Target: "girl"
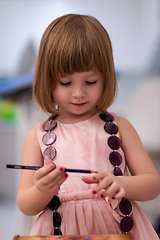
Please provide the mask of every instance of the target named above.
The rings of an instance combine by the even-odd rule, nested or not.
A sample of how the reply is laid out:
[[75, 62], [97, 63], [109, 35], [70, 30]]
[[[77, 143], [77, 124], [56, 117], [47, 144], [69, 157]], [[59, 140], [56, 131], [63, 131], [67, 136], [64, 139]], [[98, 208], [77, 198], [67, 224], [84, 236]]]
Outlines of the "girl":
[[[17, 202], [20, 210], [27, 215], [35, 215], [41, 212], [31, 231], [30, 235], [53, 235], [62, 234], [66, 235], [89, 234], [113, 234], [131, 231], [136, 239], [154, 240], [158, 238], [150, 223], [134, 200], [144, 201], [156, 198], [160, 192], [160, 178], [150, 159], [145, 152], [138, 136], [132, 125], [126, 120], [106, 111], [114, 100], [117, 89], [117, 85], [110, 39], [108, 34], [101, 24], [94, 17], [74, 14], [70, 14], [61, 17], [52, 22], [45, 31], [41, 41], [33, 88], [34, 97], [42, 109], [47, 113], [52, 114], [49, 118], [39, 123], [28, 133], [24, 144], [23, 155], [23, 165], [42, 166], [38, 171], [22, 170]], [[96, 172], [91, 174], [77, 173], [66, 173], [64, 168], [89, 169]], [[127, 166], [131, 173], [130, 177], [127, 173]]]

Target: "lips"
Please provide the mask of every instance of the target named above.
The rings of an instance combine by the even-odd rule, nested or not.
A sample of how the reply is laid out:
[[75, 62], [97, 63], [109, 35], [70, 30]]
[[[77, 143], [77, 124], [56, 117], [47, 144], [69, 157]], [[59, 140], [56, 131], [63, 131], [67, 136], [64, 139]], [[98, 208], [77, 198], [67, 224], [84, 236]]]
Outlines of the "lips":
[[82, 107], [88, 102], [83, 102], [85, 103], [73, 103], [71, 104], [77, 107]]

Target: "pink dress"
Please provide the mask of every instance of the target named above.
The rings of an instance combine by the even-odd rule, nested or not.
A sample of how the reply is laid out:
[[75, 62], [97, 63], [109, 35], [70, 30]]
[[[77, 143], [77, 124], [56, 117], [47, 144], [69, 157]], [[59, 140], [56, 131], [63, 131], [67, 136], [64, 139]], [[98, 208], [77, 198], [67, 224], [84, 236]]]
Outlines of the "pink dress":
[[[62, 220], [60, 229], [64, 235], [69, 235], [104, 234], [111, 234], [122, 233], [120, 226], [120, 222], [123, 217], [120, 213], [118, 201], [108, 198], [102, 198], [100, 193], [94, 197], [91, 191], [93, 185], [86, 184], [81, 180], [83, 173], [69, 173], [69, 176], [66, 181], [62, 184], [58, 194], [61, 204], [57, 211], [61, 216]], [[58, 166], [63, 166], [67, 168], [85, 169], [89, 169], [97, 171], [104, 171], [112, 173], [114, 167], [109, 160], [109, 155], [113, 150], [108, 146], [107, 142], [110, 135], [104, 129], [105, 122], [99, 118], [99, 114], [97, 114], [85, 121], [73, 124], [62, 124], [57, 119], [57, 126], [53, 131], [57, 136], [56, 141], [51, 145], [56, 149], [57, 153], [55, 159], [52, 161]], [[132, 205], [132, 212], [131, 216], [133, 220], [133, 227], [131, 231], [136, 240], [158, 240], [158, 237], [149, 221], [135, 201], [131, 201]], [[53, 223], [53, 212], [47, 207], [39, 216], [32, 228], [30, 235], [44, 235], [46, 236], [53, 235], [54, 230]], [[45, 131], [43, 130], [43, 126], [47, 119], [37, 124], [37, 134], [42, 153], [46, 148], [42, 141]], [[127, 175], [124, 153], [120, 147], [117, 151], [121, 154], [123, 160], [120, 167], [124, 175]], [[113, 123], [116, 123], [116, 115], [112, 113], [114, 117]]]

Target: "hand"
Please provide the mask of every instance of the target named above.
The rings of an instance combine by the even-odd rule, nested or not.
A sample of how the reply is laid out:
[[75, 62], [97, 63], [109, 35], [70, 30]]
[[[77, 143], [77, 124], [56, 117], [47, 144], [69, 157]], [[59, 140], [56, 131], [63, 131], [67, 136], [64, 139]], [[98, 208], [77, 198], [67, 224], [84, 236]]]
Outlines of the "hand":
[[59, 189], [61, 185], [66, 179], [68, 176], [68, 174], [64, 172], [64, 168], [63, 167], [59, 167], [55, 168], [55, 166], [52, 162], [51, 160], [47, 160], [46, 163], [47, 164], [35, 172], [34, 179], [34, 184], [36, 187], [43, 195], [48, 196], [52, 196], [58, 193]]
[[110, 196], [111, 197], [114, 199], [122, 199], [120, 198], [125, 197], [126, 192], [125, 189], [125, 185], [121, 176], [115, 176], [112, 174], [108, 174], [105, 172], [100, 172], [98, 173], [93, 175], [83, 176], [82, 179], [85, 183], [90, 184], [97, 183], [97, 185], [92, 189], [92, 193], [95, 194], [99, 193], [102, 190], [104, 190], [101, 196], [104, 197]]

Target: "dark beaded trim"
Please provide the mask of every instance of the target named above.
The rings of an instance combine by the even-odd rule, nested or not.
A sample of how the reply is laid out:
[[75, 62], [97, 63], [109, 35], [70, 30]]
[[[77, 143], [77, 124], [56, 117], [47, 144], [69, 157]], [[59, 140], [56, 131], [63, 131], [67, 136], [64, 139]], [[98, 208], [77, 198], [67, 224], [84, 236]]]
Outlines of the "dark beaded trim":
[[58, 196], [56, 195], [55, 194], [51, 200], [48, 205], [49, 209], [53, 211], [58, 209], [60, 205], [60, 200]]
[[109, 113], [106, 111], [105, 113], [101, 113], [100, 116], [101, 119], [106, 122], [113, 122], [114, 121], [114, 117]]
[[[48, 119], [48, 120], [43, 126], [44, 131], [47, 132], [44, 136], [43, 135], [42, 141], [47, 147], [43, 152], [43, 156], [45, 159], [49, 159], [54, 160], [54, 159], [56, 156], [57, 152], [55, 148], [51, 146], [56, 140], [57, 137], [55, 133], [51, 132], [52, 131], [57, 127], [57, 123], [55, 119], [58, 116], [56, 115], [51, 115]], [[47, 142], [47, 138], [48, 136], [48, 140]]]
[[48, 118], [49, 121], [52, 120], [56, 119], [58, 115], [50, 115]]
[[48, 205], [49, 209], [53, 211], [53, 221], [54, 231], [54, 235], [62, 235], [62, 233], [60, 229], [59, 228], [61, 224], [61, 218], [60, 214], [56, 211], [59, 207], [60, 205], [60, 200], [58, 196], [56, 195], [54, 195], [51, 201], [50, 201]]
[[[43, 137], [42, 140], [43, 144], [47, 146], [47, 147], [43, 152], [43, 156], [45, 159], [49, 159], [53, 161], [56, 156], [57, 152], [55, 148], [51, 146], [56, 140], [57, 138], [56, 134], [53, 132], [52, 131], [57, 127], [57, 123], [55, 119], [56, 119], [57, 115], [53, 115], [49, 116], [48, 120], [43, 126], [44, 131], [47, 132]], [[56, 211], [59, 207], [60, 205], [60, 200], [58, 196], [56, 194], [49, 203], [48, 205], [49, 209], [53, 211], [53, 221], [54, 231], [54, 235], [62, 235], [62, 233], [60, 229], [59, 228], [61, 224], [61, 218], [60, 214]], [[56, 168], [56, 165], [55, 166]]]
[[[116, 151], [121, 147], [121, 143], [120, 139], [114, 134], [117, 134], [119, 130], [117, 125], [113, 123], [114, 119], [114, 118], [110, 113], [106, 112], [100, 114], [100, 118], [104, 121], [106, 122], [104, 126], [105, 131], [111, 135], [108, 139], [108, 143], [109, 147], [113, 150], [109, 155], [109, 159], [111, 163], [114, 167], [113, 172], [114, 175], [117, 176], [123, 175], [122, 171], [119, 166], [120, 166], [122, 162], [122, 158], [121, 155]], [[43, 129], [48, 133], [49, 133], [47, 136], [49, 137], [48, 141], [42, 139], [42, 142], [48, 147], [44, 150], [43, 154], [44, 158], [54, 160], [54, 159], [56, 155], [56, 150], [55, 148], [51, 146], [56, 140], [56, 136], [55, 134], [54, 139], [50, 139], [51, 134], [50, 133], [57, 127], [57, 124], [55, 120], [57, 116], [58, 115], [51, 115], [48, 119], [48, 121], [44, 124]], [[132, 211], [132, 206], [130, 202], [126, 199], [124, 197], [119, 204], [119, 208], [124, 217], [123, 218], [120, 223], [120, 227], [122, 231], [127, 233], [128, 232], [132, 229], [133, 225], [133, 221], [130, 215]], [[52, 199], [48, 205], [48, 206], [53, 212], [53, 224], [55, 228], [54, 231], [54, 235], [62, 235], [62, 231], [58, 228], [61, 224], [61, 218], [60, 214], [56, 211], [60, 205], [60, 201], [58, 196], [54, 195]]]
[[[109, 147], [113, 150], [110, 154], [109, 157], [109, 159], [112, 165], [114, 166], [113, 173], [116, 176], [121, 176], [123, 175], [122, 171], [119, 166], [120, 166], [122, 162], [122, 158], [120, 154], [116, 151], [121, 147], [121, 143], [120, 139], [114, 134], [117, 134], [119, 130], [117, 125], [111, 122], [115, 121], [114, 120], [114, 117], [109, 113], [106, 111], [105, 113], [101, 113], [100, 116], [101, 119], [107, 123], [104, 126], [105, 131], [111, 135], [108, 139], [108, 143]], [[122, 231], [126, 233], [130, 231], [132, 229], [133, 225], [133, 220], [130, 216], [132, 212], [132, 205], [128, 199], [122, 198], [121, 202], [119, 204], [119, 208], [121, 212], [124, 216], [120, 223], [120, 227]]]

